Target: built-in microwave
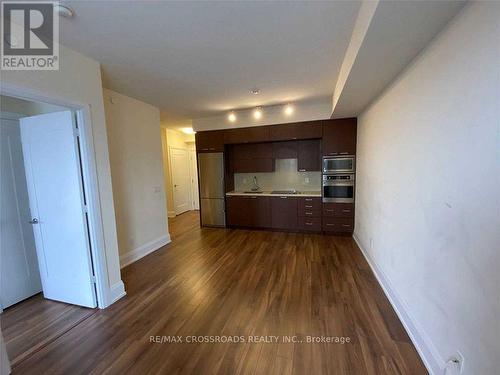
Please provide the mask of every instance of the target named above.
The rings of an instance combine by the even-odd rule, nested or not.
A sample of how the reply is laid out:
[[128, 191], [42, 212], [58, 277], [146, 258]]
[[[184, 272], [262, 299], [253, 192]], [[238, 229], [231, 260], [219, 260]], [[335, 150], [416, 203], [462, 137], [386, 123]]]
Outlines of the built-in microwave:
[[355, 173], [355, 156], [351, 155], [346, 155], [344, 156], [333, 156], [323, 157], [323, 174], [349, 173]]
[[355, 174], [339, 174], [337, 175], [323, 175], [322, 188], [322, 194], [323, 202], [348, 203], [354, 203], [355, 183]]

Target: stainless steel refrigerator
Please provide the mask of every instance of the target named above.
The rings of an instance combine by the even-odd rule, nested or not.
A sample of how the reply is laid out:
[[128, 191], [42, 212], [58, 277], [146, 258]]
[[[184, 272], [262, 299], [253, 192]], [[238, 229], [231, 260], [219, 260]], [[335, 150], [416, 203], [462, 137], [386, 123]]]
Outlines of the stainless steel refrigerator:
[[200, 188], [201, 212], [201, 224], [205, 226], [225, 227], [225, 211], [224, 188], [224, 164], [223, 153], [198, 153], [198, 172]]

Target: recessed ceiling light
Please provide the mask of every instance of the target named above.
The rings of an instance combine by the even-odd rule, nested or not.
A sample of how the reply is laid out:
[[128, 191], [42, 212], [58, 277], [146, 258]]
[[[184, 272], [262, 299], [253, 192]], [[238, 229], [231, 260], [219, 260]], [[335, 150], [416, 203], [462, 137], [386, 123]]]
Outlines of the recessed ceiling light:
[[254, 95], [258, 95], [260, 92], [261, 91], [257, 88], [254, 88], [250, 90], [250, 94], [251, 93]]
[[228, 115], [228, 120], [231, 122], [235, 122], [236, 120], [236, 116], [234, 112], [230, 112]]
[[257, 120], [261, 119], [263, 114], [262, 111], [261, 107], [257, 107], [253, 112], [253, 117]]
[[192, 129], [194, 128], [188, 127], [184, 127], [186, 128], [181, 128], [181, 131], [186, 134], [193, 134], [197, 133]]
[[59, 16], [67, 18], [71, 18], [73, 17], [75, 13], [74, 12], [71, 8], [65, 5], [60, 4], [56, 4], [55, 7], [55, 9], [59, 15]]
[[284, 107], [284, 111], [285, 115], [289, 116], [293, 114], [294, 110], [294, 109], [293, 105], [289, 104], [288, 104]]

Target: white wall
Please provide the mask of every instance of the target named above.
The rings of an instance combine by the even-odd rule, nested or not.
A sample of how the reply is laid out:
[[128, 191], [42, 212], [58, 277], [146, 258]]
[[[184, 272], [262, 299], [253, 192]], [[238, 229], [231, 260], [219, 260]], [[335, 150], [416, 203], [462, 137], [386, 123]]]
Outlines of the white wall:
[[159, 109], [148, 104], [104, 88], [104, 99], [110, 158], [120, 257], [122, 266], [130, 263], [171, 241], [168, 231], [163, 169], [160, 121], [160, 114]]
[[435, 370], [459, 349], [465, 357], [464, 374], [498, 374], [500, 298], [500, 183], [499, 179], [500, 65], [500, 3], [479, 2], [468, 5], [434, 41], [358, 119], [357, 173], [355, 237], [385, 281], [396, 302], [408, 315], [410, 326], [414, 328], [431, 365]]
[[284, 123], [325, 119], [329, 119], [332, 111], [332, 102], [328, 97], [327, 99], [303, 103], [292, 103], [295, 109], [293, 115], [286, 116], [283, 111], [284, 105], [262, 107], [263, 117], [259, 120], [253, 119], [253, 108], [244, 110], [234, 111], [237, 117], [235, 122], [230, 122], [227, 117], [230, 111], [217, 116], [203, 118], [193, 119], [192, 124], [194, 130], [199, 131], [219, 129], [259, 126]]
[[106, 260], [108, 275], [108, 294], [105, 299], [110, 302], [124, 295], [124, 287], [121, 281], [113, 199], [103, 101], [102, 96], [102, 87], [100, 67], [98, 62], [68, 48], [60, 45], [60, 71], [2, 71], [0, 82], [3, 90], [5, 83], [13, 87], [31, 91], [37, 95], [41, 94], [80, 104], [89, 104], [91, 108], [91, 117], [96, 163], [99, 194], [104, 236]]

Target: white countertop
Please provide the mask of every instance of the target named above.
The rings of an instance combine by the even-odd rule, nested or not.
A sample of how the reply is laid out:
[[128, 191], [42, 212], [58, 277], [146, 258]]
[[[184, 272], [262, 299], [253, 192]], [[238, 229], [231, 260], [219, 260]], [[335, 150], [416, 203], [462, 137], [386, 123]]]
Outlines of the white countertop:
[[226, 196], [279, 196], [302, 197], [321, 197], [321, 191], [298, 191], [298, 192], [294, 194], [290, 193], [286, 194], [272, 194], [271, 191], [253, 192], [236, 191], [233, 191], [226, 193]]

